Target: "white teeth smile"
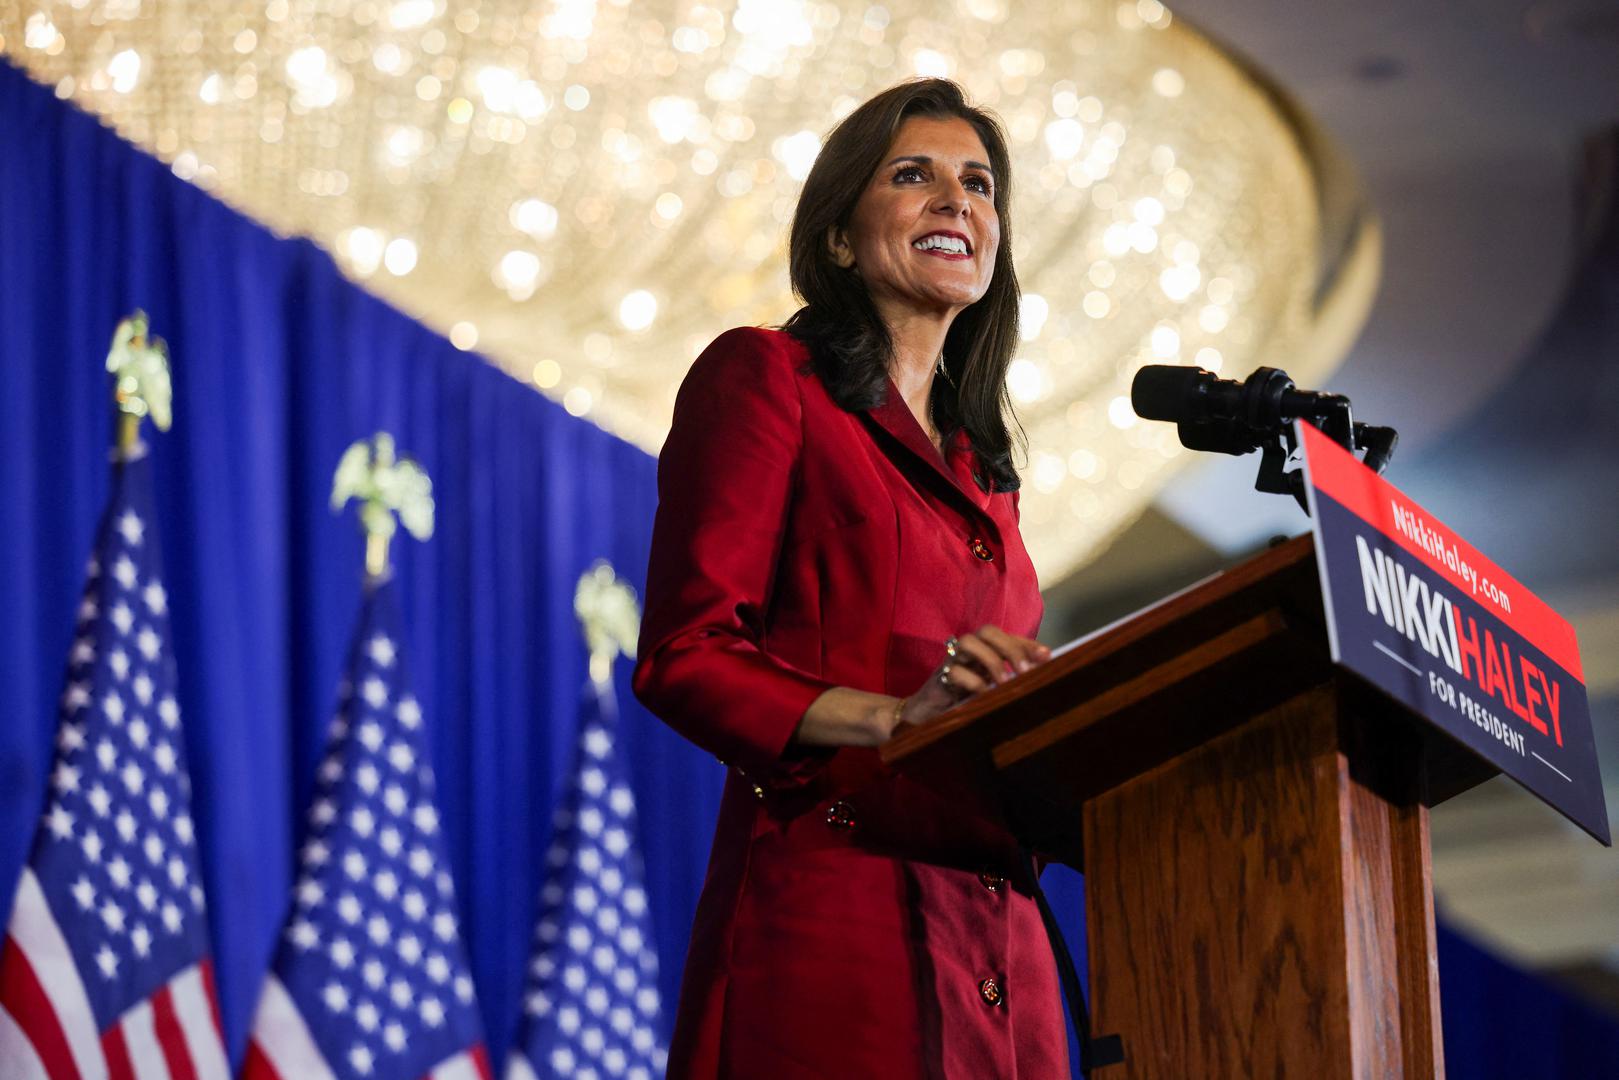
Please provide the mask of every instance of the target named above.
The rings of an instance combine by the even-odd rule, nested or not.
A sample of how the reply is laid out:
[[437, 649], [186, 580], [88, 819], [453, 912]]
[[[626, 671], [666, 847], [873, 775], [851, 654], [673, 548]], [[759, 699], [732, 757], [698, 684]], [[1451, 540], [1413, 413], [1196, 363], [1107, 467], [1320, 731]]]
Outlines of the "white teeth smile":
[[964, 255], [968, 253], [967, 245], [961, 238], [935, 234], [924, 237], [912, 244], [919, 251], [939, 250], [951, 253]]

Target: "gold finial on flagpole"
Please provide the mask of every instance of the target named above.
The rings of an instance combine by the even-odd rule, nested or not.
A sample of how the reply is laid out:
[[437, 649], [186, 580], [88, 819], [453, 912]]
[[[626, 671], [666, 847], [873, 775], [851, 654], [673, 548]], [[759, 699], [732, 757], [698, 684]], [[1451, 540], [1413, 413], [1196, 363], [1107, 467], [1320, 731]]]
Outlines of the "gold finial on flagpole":
[[636, 652], [640, 613], [635, 590], [617, 577], [610, 563], [598, 561], [579, 578], [575, 593], [574, 608], [586, 640], [590, 656], [590, 677], [599, 686], [606, 686], [611, 680], [612, 664], [619, 654], [633, 657]]
[[149, 337], [149, 323], [145, 313], [138, 308], [133, 314], [119, 322], [115, 330], [106, 363], [106, 370], [114, 375], [114, 399], [118, 414], [116, 453], [119, 460], [127, 460], [134, 455], [139, 444], [139, 429], [142, 419], [149, 415], [159, 430], [167, 431], [171, 424], [172, 383], [166, 344], [161, 338]]
[[431, 480], [421, 466], [410, 458], [396, 459], [394, 439], [387, 432], [380, 432], [369, 439], [361, 439], [350, 445], [340, 460], [334, 476], [331, 506], [336, 512], [352, 499], [361, 500], [360, 519], [367, 536], [366, 575], [373, 579], [382, 577], [389, 570], [388, 549], [397, 527], [394, 515], [416, 539], [425, 541], [433, 535], [434, 509]]

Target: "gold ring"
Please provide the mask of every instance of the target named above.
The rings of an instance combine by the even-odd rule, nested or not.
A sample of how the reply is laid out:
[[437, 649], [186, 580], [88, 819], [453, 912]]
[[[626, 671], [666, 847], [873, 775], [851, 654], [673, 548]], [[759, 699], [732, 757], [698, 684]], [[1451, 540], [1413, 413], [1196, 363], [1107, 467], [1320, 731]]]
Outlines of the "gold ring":
[[947, 656], [952, 659], [958, 655], [959, 651], [959, 642], [957, 636], [951, 636], [945, 640], [944, 646]]

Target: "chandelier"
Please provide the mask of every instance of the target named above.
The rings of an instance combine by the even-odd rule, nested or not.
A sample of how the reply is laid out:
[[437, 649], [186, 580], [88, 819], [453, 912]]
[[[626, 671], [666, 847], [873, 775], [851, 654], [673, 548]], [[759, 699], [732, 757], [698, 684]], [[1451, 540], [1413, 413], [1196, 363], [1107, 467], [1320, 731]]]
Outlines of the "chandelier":
[[[1030, 444], [1021, 509], [1026, 540], [1044, 581], [1054, 582], [1135, 518], [1183, 455], [1169, 427], [1138, 422], [1128, 404], [1129, 380], [1143, 363], [1189, 363], [1234, 376], [1281, 357], [1301, 382], [1324, 376], [1360, 325], [1375, 277], [1375, 232], [1348, 175], [1316, 151], [1305, 119], [1261, 79], [1153, 0], [708, 0], [540, 0], [0, 0], [0, 53], [203, 187], [282, 234], [310, 236], [362, 285], [592, 421], [655, 453], [666, 433], [675, 391], [692, 358], [720, 331], [739, 324], [780, 324], [795, 308], [786, 280], [786, 237], [797, 191], [830, 127], [870, 95], [913, 74], [949, 76], [1004, 119], [1014, 160], [1013, 208], [1024, 339], [1008, 381]], [[1335, 240], [1324, 190], [1353, 188], [1354, 228]]]

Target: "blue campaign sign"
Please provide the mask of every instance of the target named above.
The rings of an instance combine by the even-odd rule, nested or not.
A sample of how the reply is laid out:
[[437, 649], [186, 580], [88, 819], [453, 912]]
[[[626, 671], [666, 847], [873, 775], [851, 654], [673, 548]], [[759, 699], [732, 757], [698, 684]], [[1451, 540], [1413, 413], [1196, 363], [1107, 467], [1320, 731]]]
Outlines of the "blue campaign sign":
[[1312, 426], [1298, 424], [1333, 659], [1412, 709], [1608, 845], [1611, 840], [1582, 669], [1573, 628], [1539, 599], [1423, 509]]

